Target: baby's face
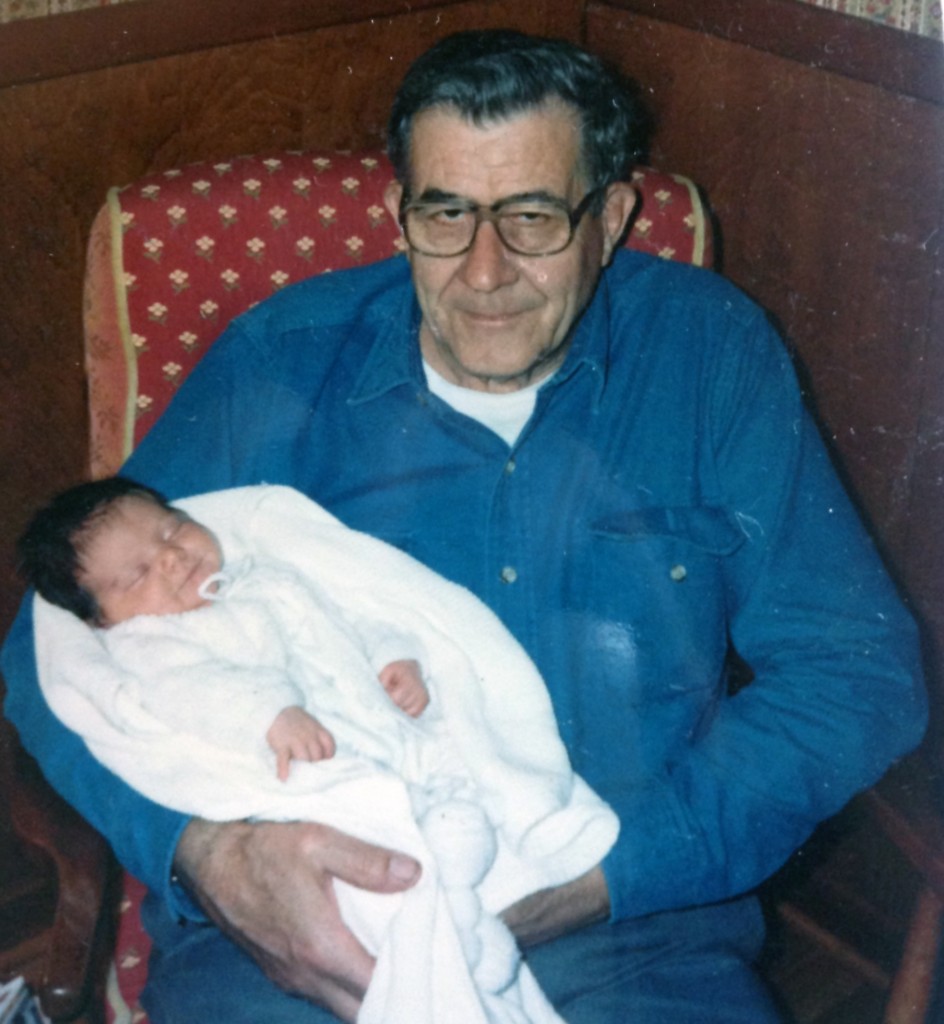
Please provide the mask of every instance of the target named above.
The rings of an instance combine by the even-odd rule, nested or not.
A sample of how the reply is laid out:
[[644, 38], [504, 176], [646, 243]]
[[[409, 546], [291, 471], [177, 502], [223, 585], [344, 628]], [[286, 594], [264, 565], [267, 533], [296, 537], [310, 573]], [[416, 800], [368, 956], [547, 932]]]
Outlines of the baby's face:
[[165, 509], [145, 498], [127, 496], [116, 501], [82, 548], [79, 582], [95, 596], [101, 612], [100, 626], [109, 627], [137, 615], [178, 613], [191, 610], [208, 603], [199, 593], [200, 585], [221, 567], [221, 554], [217, 541], [211, 532], [179, 511]]

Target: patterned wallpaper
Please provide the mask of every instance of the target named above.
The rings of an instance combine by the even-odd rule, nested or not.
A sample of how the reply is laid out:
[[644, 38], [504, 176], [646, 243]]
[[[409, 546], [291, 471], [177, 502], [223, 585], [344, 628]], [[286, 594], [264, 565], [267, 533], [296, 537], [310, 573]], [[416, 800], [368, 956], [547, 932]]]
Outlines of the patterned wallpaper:
[[[892, 27], [929, 36], [939, 39], [944, 38], [944, 29], [942, 25], [942, 0], [800, 0], [800, 1], [851, 15], [870, 19]], [[0, 24], [18, 19], [39, 17], [88, 8], [136, 1], [132, 0], [0, 0]]]
[[133, 2], [133, 0], [0, 0], [0, 24], [21, 19], [39, 17], [95, 7], [108, 6], [114, 3]]
[[867, 18], [891, 27], [913, 32], [939, 39], [944, 38], [944, 29], [942, 29], [942, 0], [800, 0], [813, 5], [856, 16]]

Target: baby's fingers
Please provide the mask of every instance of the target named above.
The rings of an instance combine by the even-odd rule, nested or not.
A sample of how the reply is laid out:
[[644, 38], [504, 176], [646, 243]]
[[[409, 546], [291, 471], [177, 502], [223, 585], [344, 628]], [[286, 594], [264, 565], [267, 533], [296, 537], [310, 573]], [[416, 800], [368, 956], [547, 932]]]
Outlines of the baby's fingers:
[[305, 736], [297, 751], [294, 755], [297, 759], [314, 762], [330, 758], [335, 754], [335, 744], [331, 733], [319, 725], [318, 727]]
[[281, 747], [276, 751], [277, 759], [277, 775], [280, 781], [286, 781], [289, 775], [290, 767], [291, 754], [289, 749], [285, 747]]
[[333, 757], [336, 751], [336, 746], [332, 735], [326, 730], [324, 730], [321, 737], [320, 748], [321, 752], [320, 757], [325, 760]]

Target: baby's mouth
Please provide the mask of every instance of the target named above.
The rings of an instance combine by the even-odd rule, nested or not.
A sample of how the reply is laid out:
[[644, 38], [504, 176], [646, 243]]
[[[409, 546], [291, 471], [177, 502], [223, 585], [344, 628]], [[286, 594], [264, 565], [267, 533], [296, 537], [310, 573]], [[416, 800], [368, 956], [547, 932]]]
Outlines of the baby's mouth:
[[200, 557], [195, 560], [193, 565], [186, 574], [181, 584], [179, 589], [183, 591], [192, 589], [198, 591], [213, 574], [211, 571], [205, 571], [205, 557]]

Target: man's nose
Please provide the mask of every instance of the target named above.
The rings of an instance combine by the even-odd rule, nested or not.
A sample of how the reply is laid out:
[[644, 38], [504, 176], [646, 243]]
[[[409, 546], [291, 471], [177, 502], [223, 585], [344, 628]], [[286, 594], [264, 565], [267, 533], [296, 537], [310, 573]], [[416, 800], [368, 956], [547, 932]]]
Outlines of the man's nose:
[[461, 275], [467, 284], [474, 290], [488, 292], [514, 282], [517, 278], [518, 272], [511, 253], [505, 248], [494, 224], [487, 221], [481, 221], [469, 250], [464, 254]]

